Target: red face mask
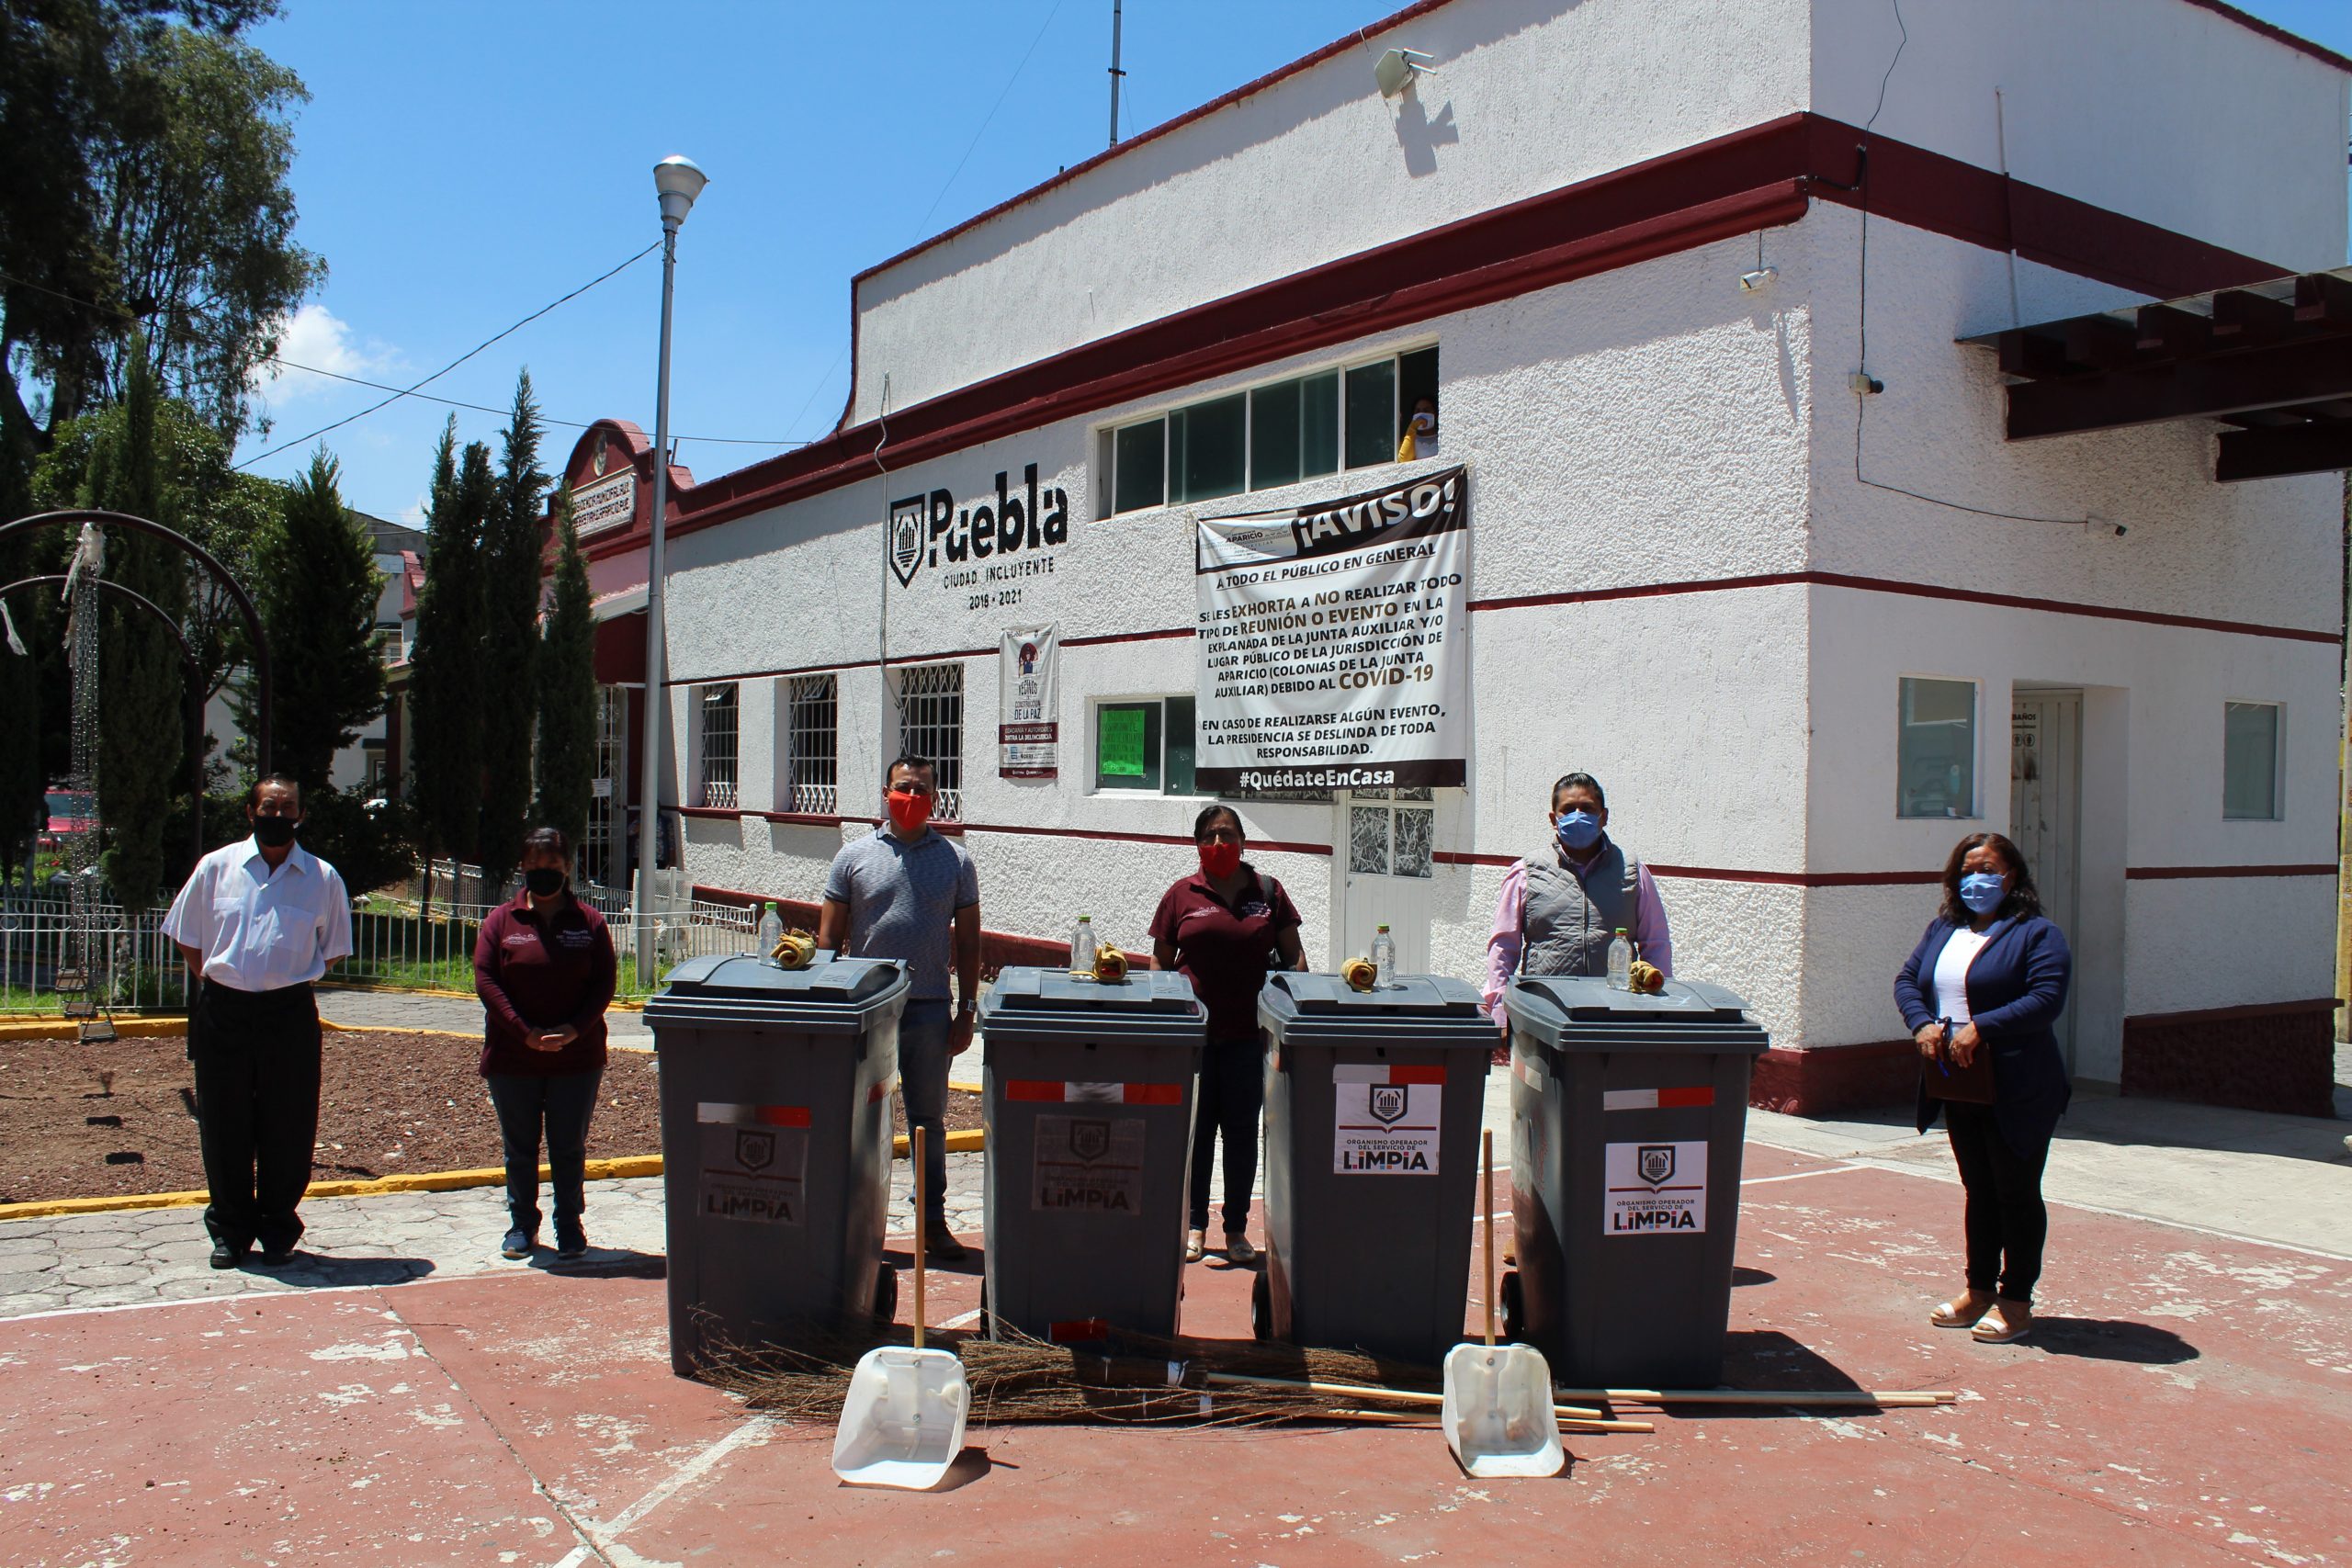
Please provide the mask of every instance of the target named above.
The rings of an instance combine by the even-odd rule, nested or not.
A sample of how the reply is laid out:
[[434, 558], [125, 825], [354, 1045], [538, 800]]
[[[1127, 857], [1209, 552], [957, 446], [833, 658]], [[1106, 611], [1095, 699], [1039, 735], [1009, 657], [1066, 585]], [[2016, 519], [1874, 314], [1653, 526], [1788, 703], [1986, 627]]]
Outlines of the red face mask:
[[1197, 845], [1202, 869], [1211, 877], [1222, 879], [1234, 874], [1241, 862], [1241, 846], [1234, 842], [1213, 840]]
[[891, 789], [887, 795], [887, 808], [893, 823], [903, 834], [913, 835], [920, 831], [932, 816], [932, 799], [928, 795]]

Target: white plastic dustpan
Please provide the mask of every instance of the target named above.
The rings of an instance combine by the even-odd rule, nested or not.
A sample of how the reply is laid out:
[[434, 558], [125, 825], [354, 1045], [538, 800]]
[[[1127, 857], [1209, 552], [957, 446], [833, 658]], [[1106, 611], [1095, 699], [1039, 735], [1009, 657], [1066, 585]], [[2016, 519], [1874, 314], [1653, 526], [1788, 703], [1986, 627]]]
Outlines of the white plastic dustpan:
[[1441, 1427], [1457, 1461], [1473, 1478], [1546, 1477], [1557, 1474], [1565, 1463], [1548, 1366], [1540, 1351], [1524, 1344], [1496, 1345], [1492, 1133], [1483, 1137], [1486, 1342], [1456, 1346], [1444, 1360]]
[[1565, 1464], [1547, 1364], [1540, 1350], [1523, 1344], [1496, 1345], [1465, 1344], [1455, 1347], [1445, 1359], [1441, 1426], [1450, 1448], [1464, 1469], [1474, 1478], [1556, 1475]]
[[968, 1405], [966, 1374], [959, 1358], [946, 1350], [883, 1347], [866, 1351], [854, 1370], [845, 1396], [832, 1461], [835, 1474], [849, 1483], [922, 1490], [939, 1484], [961, 1451]]
[[879, 1347], [864, 1353], [852, 1373], [838, 1426], [832, 1469], [848, 1483], [922, 1490], [939, 1484], [961, 1452], [969, 1401], [966, 1372], [959, 1359], [948, 1350], [924, 1348], [923, 1129], [915, 1128], [910, 1150], [916, 1188], [912, 1348]]

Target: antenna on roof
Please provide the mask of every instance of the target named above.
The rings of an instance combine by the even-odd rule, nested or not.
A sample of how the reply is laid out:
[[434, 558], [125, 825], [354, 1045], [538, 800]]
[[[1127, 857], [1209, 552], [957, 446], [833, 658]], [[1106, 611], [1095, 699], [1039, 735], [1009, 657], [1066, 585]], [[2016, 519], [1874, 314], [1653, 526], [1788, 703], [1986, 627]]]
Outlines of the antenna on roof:
[[1119, 141], [1119, 105], [1121, 80], [1125, 74], [1120, 65], [1122, 0], [1113, 0], [1113, 28], [1111, 62], [1109, 67], [1110, 89], [1109, 145], [1114, 148]]

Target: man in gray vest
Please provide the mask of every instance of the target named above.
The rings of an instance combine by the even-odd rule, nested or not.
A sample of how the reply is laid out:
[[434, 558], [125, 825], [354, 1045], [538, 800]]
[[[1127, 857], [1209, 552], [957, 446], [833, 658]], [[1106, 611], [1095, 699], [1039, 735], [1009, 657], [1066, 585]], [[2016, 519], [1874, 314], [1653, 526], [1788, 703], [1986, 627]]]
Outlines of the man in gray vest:
[[1555, 783], [1546, 816], [1553, 840], [1549, 852], [1522, 859], [1507, 872], [1487, 952], [1487, 971], [1483, 995], [1487, 1010], [1507, 1034], [1510, 1029], [1502, 995], [1517, 974], [1605, 976], [1609, 945], [1616, 930], [1625, 930], [1637, 955], [1670, 976], [1673, 972], [1671, 938], [1661, 902], [1648, 869], [1605, 834], [1609, 812], [1600, 784], [1588, 773], [1569, 773]]

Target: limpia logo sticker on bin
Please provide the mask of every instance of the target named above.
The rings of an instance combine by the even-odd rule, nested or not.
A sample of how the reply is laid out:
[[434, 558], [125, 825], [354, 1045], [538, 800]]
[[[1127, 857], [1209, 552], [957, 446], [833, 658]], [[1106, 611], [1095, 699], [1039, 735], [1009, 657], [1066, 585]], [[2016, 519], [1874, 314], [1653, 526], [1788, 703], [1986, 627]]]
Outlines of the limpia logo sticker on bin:
[[1436, 1174], [1439, 1168], [1440, 1135], [1445, 1068], [1442, 1066], [1340, 1064], [1335, 1066], [1334, 1174]]
[[702, 1216], [765, 1224], [801, 1225], [804, 1222], [805, 1177], [810, 1113], [807, 1107], [699, 1101], [696, 1117], [700, 1142], [699, 1207]]
[[1702, 1141], [1610, 1144], [1605, 1145], [1603, 1228], [1608, 1236], [1705, 1232], [1708, 1143]]

